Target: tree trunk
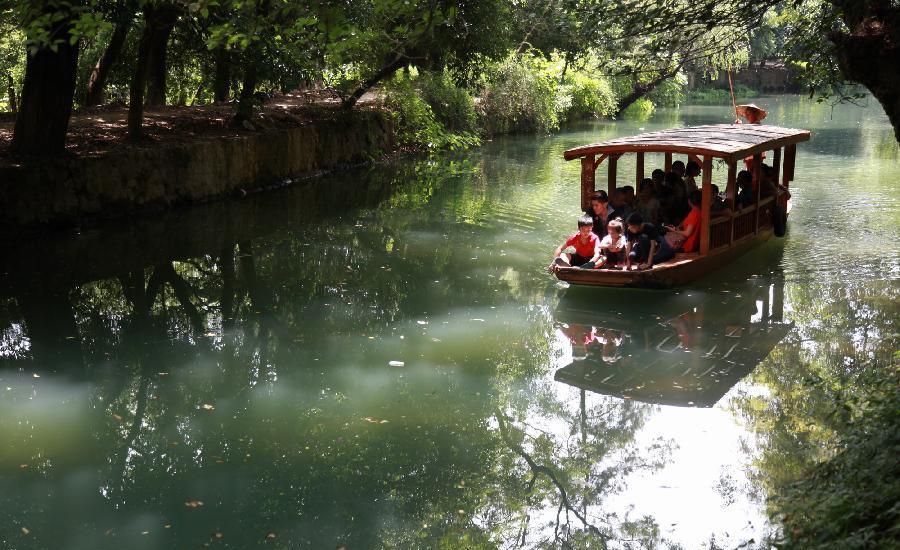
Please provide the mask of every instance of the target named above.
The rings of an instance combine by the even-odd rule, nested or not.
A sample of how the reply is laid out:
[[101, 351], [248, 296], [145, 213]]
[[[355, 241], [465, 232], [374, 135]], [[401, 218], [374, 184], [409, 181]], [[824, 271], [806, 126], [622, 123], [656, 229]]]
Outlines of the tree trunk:
[[652, 80], [646, 83], [636, 83], [633, 87], [633, 91], [619, 101], [614, 116], [618, 116], [632, 104], [650, 92], [667, 79], [675, 75], [681, 66], [677, 66], [675, 69], [663, 71]]
[[25, 77], [10, 150], [24, 154], [37, 154], [58, 153], [63, 151], [75, 93], [78, 52], [78, 42], [72, 44], [69, 39], [72, 21], [71, 17], [58, 23], [49, 39], [56, 43], [56, 51], [46, 48], [28, 54]]
[[[142, 138], [145, 90], [151, 66], [151, 59], [154, 53], [159, 54], [159, 43], [163, 44], [163, 54], [171, 29], [166, 30], [166, 26], [173, 27], [179, 13], [176, 7], [168, 5], [158, 6], [149, 3], [144, 9], [145, 25], [139, 42], [138, 57], [130, 85], [128, 121], [128, 137], [133, 140]], [[163, 84], [163, 104], [164, 102], [164, 82]]]
[[149, 49], [149, 55], [147, 71], [147, 90], [146, 105], [151, 106], [166, 106], [167, 56], [167, 48], [169, 39], [180, 14], [179, 10], [173, 6], [167, 5], [156, 9], [155, 22]]
[[253, 111], [254, 97], [257, 81], [257, 66], [255, 54], [248, 52], [248, 59], [245, 65], [244, 76], [237, 109], [234, 120], [235, 124], [250, 120]]
[[120, 56], [134, 17], [134, 5], [128, 1], [122, 9], [123, 11], [106, 48], [94, 67], [89, 80], [84, 102], [84, 106], [96, 106], [103, 102], [106, 83], [111, 70]]
[[18, 112], [16, 94], [14, 82], [11, 73], [7, 72], [7, 82], [8, 104], [10, 112], [14, 114]]
[[149, 49], [152, 31], [149, 17], [146, 17], [145, 26], [139, 42], [137, 62], [131, 79], [129, 95], [128, 126], [128, 139], [135, 140], [142, 138], [142, 129], [144, 105], [144, 95], [149, 55]]
[[384, 79], [390, 77], [398, 70], [407, 64], [407, 58], [403, 55], [398, 55], [395, 60], [385, 66], [362, 84], [349, 96], [343, 100], [342, 107], [346, 109], [351, 109], [364, 94], [374, 86]]
[[214, 53], [215, 62], [214, 85], [214, 101], [218, 103], [224, 103], [230, 101], [231, 73], [231, 57], [229, 52], [223, 47], [218, 47]]
[[[880, 11], [872, 9], [860, 14], [858, 9], [852, 12], [848, 9], [844, 11], [844, 18], [851, 33], [837, 32], [830, 33], [829, 37], [835, 47], [838, 64], [845, 78], [864, 85], [882, 105], [894, 129], [896, 139], [900, 143], [900, 65], [889, 60], [900, 58], [900, 6], [884, 6]], [[860, 7], [867, 4], [859, 3]]]

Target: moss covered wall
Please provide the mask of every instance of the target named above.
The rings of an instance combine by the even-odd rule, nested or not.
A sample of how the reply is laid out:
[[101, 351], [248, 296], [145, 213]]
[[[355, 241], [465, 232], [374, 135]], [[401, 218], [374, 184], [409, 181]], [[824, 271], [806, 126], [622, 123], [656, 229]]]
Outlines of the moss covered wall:
[[368, 161], [392, 150], [393, 142], [391, 126], [386, 116], [377, 112], [357, 112], [293, 128], [261, 131], [237, 137], [203, 139], [193, 142], [124, 149], [96, 157], [53, 158], [0, 167], [0, 240], [48, 228], [77, 224], [86, 219], [119, 217], [180, 204], [189, 204], [264, 188], [319, 171]]

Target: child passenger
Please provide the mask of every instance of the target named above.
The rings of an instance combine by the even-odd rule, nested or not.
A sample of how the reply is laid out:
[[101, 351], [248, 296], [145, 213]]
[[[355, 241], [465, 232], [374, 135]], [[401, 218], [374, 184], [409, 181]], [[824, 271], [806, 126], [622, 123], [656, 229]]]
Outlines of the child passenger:
[[578, 232], [567, 239], [564, 244], [559, 246], [554, 253], [554, 259], [548, 268], [551, 272], [555, 272], [561, 267], [579, 267], [585, 269], [593, 269], [601, 259], [600, 238], [592, 232], [593, 222], [589, 216], [582, 216], [577, 220]]
[[597, 267], [601, 266], [606, 269], [616, 269], [617, 264], [624, 259], [627, 242], [625, 238], [622, 220], [618, 218], [608, 222], [607, 234], [601, 241], [599, 246], [604, 255]]
[[639, 270], [650, 269], [654, 265], [668, 260], [674, 257], [675, 253], [663, 236], [665, 229], [647, 221], [638, 213], [632, 213], [627, 220], [627, 239], [626, 270], [630, 270], [633, 263]]

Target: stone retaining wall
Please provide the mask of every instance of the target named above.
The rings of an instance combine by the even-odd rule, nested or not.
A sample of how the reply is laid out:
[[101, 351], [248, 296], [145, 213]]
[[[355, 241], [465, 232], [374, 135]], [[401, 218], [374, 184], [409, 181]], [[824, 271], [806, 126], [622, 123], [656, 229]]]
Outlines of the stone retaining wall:
[[207, 138], [193, 142], [124, 149], [95, 157], [54, 158], [0, 167], [0, 240], [55, 226], [77, 225], [92, 218], [113, 218], [176, 205], [208, 201], [214, 198], [262, 189], [323, 170], [365, 162], [391, 151], [393, 147], [392, 127], [386, 115], [372, 111], [353, 113], [288, 129], [264, 130], [236, 137]]

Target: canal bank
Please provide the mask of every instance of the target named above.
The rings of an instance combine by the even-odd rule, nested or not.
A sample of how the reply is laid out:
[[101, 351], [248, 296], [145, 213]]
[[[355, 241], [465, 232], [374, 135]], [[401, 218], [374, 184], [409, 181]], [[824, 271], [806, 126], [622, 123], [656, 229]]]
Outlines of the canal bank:
[[388, 115], [378, 111], [359, 111], [351, 113], [335, 113], [326, 118], [291, 127], [281, 127], [193, 141], [124, 148], [95, 156], [28, 159], [0, 166], [0, 231], [7, 238], [40, 231], [49, 227], [77, 227], [86, 221], [123, 217], [139, 213], [163, 210], [174, 206], [199, 203], [226, 196], [241, 196], [268, 188], [287, 185], [318, 173], [366, 163], [390, 153], [394, 150], [393, 126]]

